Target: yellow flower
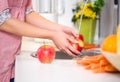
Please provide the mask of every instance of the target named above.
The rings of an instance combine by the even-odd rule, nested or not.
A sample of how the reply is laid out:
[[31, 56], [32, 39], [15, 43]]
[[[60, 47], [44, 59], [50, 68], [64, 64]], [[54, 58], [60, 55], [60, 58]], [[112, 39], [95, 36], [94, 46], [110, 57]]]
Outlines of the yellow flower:
[[82, 13], [82, 11], [78, 11], [80, 12], [76, 13], [75, 18], [78, 19]]
[[[86, 8], [92, 7], [93, 9], [94, 5], [91, 3], [87, 3], [85, 7]], [[81, 3], [80, 8], [81, 9], [83, 9], [84, 3]]]
[[83, 9], [84, 3], [81, 3], [80, 5], [80, 9]]
[[91, 18], [95, 19], [96, 17], [96, 13], [95, 12], [93, 13]]
[[89, 3], [85, 6], [89, 7], [93, 7], [95, 6], [91, 3]]
[[[83, 18], [86, 18], [86, 19], [95, 19], [97, 17], [97, 15], [99, 15], [100, 12], [102, 8], [104, 6], [104, 0], [96, 0], [94, 2], [89, 2], [85, 5], [85, 3], [83, 2], [82, 3], [77, 3], [76, 8], [73, 9], [74, 14], [72, 18], [72, 22], [74, 22], [75, 23], [81, 16], [82, 15], [82, 12], [83, 12]], [[83, 12], [83, 6], [85, 9], [84, 9], [84, 12]], [[85, 6], [85, 7], [84, 6]], [[97, 10], [98, 9], [98, 10]]]
[[84, 15], [89, 18], [93, 18], [91, 17], [94, 12], [91, 10], [87, 8], [87, 9], [84, 10]]
[[[95, 19], [96, 17], [96, 13], [91, 10], [92, 9], [86, 8], [85, 9], [83, 15], [86, 17]], [[75, 18], [78, 19], [79, 19], [79, 18], [82, 14], [82, 10], [80, 10], [80, 11], [76, 13]]]
[[78, 13], [76, 13], [75, 18], [78, 19], [79, 17]]

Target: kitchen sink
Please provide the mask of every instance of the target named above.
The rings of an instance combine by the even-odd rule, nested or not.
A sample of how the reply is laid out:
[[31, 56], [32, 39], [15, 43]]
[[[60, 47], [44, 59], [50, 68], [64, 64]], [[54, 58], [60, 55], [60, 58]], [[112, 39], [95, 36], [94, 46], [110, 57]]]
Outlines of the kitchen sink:
[[56, 54], [55, 59], [72, 59], [73, 57], [60, 51], [56, 51]]
[[[101, 51], [99, 50], [82, 50], [81, 54], [82, 52], [82, 55], [78, 55], [78, 57], [90, 56], [99, 55], [101, 54]], [[69, 55], [59, 51], [58, 52], [57, 50], [55, 59], [72, 59], [73, 57]]]
[[[56, 51], [56, 54], [55, 59], [72, 59], [73, 57], [60, 51]], [[37, 52], [33, 52], [32, 54], [31, 52], [31, 56], [37, 58], [36, 53]]]
[[[101, 51], [99, 50], [86, 50], [88, 51], [84, 50], [82, 52], [83, 55], [78, 56], [81, 57], [82, 57], [86, 55], [88, 56], [92, 56], [101, 54]], [[55, 59], [72, 59], [73, 57], [67, 54], [60, 51], [56, 51], [56, 54]], [[35, 57], [37, 57], [36, 54], [36, 52], [34, 52], [30, 55], [32, 56]]]

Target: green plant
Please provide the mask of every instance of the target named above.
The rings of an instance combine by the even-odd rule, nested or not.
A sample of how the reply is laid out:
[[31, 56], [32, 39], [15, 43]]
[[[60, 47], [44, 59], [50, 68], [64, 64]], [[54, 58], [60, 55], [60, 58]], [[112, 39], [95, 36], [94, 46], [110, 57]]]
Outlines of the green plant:
[[[87, 18], [92, 19], [90, 18], [94, 19], [98, 16], [96, 15], [99, 15], [101, 11], [103, 6], [104, 6], [105, 3], [104, 0], [96, 0], [93, 2], [88, 2], [85, 7], [83, 14], [83, 18]], [[75, 8], [73, 9], [72, 10], [74, 14], [72, 18], [72, 22], [75, 24], [78, 19], [80, 19], [81, 13], [82, 15], [82, 10], [84, 6], [85, 3], [83, 2], [81, 3], [77, 3]]]

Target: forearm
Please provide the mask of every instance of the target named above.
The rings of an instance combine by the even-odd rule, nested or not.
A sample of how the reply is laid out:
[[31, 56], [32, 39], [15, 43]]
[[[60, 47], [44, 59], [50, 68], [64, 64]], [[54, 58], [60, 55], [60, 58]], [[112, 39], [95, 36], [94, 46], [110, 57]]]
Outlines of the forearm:
[[51, 38], [53, 34], [53, 32], [47, 30], [41, 29], [32, 25], [26, 23], [18, 20], [19, 19], [10, 18], [10, 19], [5, 22], [5, 23], [0, 26], [0, 30], [1, 30], [11, 33], [21, 36], [25, 36], [39, 38], [46, 38], [51, 39]]
[[58, 24], [50, 21], [46, 19], [37, 13], [35, 12], [33, 12], [27, 15], [26, 16], [26, 22], [30, 23], [31, 24], [41, 28], [44, 29], [55, 31], [59, 30], [60, 28], [61, 30], [61, 25]]

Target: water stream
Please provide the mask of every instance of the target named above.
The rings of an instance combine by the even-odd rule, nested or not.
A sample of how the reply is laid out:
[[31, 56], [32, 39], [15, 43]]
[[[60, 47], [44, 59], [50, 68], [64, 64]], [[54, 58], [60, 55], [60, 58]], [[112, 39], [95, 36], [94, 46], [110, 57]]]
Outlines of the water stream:
[[85, 0], [84, 3], [81, 16], [80, 19], [79, 27], [78, 31], [79, 29], [78, 34], [79, 34], [81, 26], [83, 16], [86, 4], [87, 4], [88, 0]]

